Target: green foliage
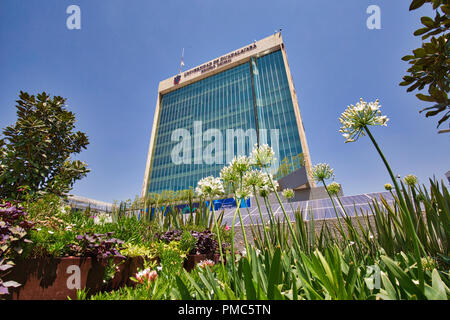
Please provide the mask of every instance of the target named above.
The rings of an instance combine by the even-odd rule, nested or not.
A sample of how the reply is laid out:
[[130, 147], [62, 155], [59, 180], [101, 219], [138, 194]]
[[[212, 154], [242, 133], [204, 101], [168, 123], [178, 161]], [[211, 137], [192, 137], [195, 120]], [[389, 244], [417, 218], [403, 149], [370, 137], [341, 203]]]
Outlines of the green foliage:
[[125, 247], [119, 251], [123, 256], [130, 257], [136, 257], [155, 258], [157, 255], [158, 249], [156, 245], [144, 245], [128, 243], [125, 243], [123, 247]]
[[[233, 255], [228, 253], [226, 257], [227, 264], [203, 268], [197, 267], [190, 272], [182, 271], [179, 244], [175, 241], [158, 249], [165, 258], [157, 280], [148, 287], [123, 288], [114, 292], [96, 295], [90, 299], [112, 300], [121, 299], [138, 299], [255, 300], [264, 299], [307, 300], [343, 300], [440, 299], [447, 300], [450, 296], [450, 283], [448, 257], [448, 229], [450, 198], [445, 185], [431, 181], [430, 193], [418, 186], [402, 189], [408, 208], [416, 206], [416, 211], [410, 211], [414, 227], [427, 253], [422, 259], [423, 275], [419, 267], [410, 237], [406, 219], [402, 217], [398, 204], [393, 205], [382, 199], [381, 204], [373, 202], [372, 213], [375, 220], [369, 224], [369, 215], [362, 213], [359, 220], [353, 220], [345, 215], [342, 219], [344, 233], [328, 228], [328, 224], [323, 224], [319, 232], [315, 231], [315, 221], [305, 221], [303, 212], [296, 210], [294, 231], [300, 247], [292, 246], [287, 222], [279, 220], [265, 226], [271, 241], [264, 241], [264, 233], [256, 231], [259, 226], [252, 224], [256, 235], [255, 246], [250, 246], [245, 255]], [[420, 207], [415, 202], [420, 200], [424, 211], [420, 215]], [[423, 287], [419, 285], [423, 277]]]
[[167, 244], [163, 242], [160, 242], [158, 248], [158, 255], [161, 262], [162, 271], [164, 275], [168, 278], [173, 277], [173, 275], [180, 273], [183, 267], [183, 263], [186, 256], [186, 252], [180, 249], [180, 243], [177, 241], [173, 241]]
[[184, 230], [186, 231], [183, 231], [180, 241], [180, 248], [183, 252], [188, 253], [193, 249], [195, 248], [197, 243], [197, 239], [191, 234], [191, 232]]
[[410, 67], [408, 70], [409, 75], [403, 77], [404, 81], [399, 84], [402, 86], [408, 86], [407, 93], [417, 89], [420, 91], [427, 87], [428, 89], [428, 95], [421, 93], [416, 94], [417, 98], [422, 101], [435, 103], [433, 106], [424, 108], [421, 112], [426, 111], [425, 117], [435, 116], [443, 112], [442, 118], [438, 122], [438, 127], [450, 118], [450, 101], [448, 97], [448, 93], [450, 88], [450, 82], [448, 76], [450, 72], [450, 33], [448, 33], [450, 25], [450, 5], [448, 0], [415, 0], [411, 2], [410, 10], [414, 10], [419, 8], [426, 3], [432, 4], [436, 14], [435, 18], [423, 16], [421, 20], [423, 27], [414, 32], [414, 36], [422, 36], [422, 41], [431, 37], [430, 42], [423, 42], [422, 47], [413, 50], [413, 54], [404, 56], [401, 60], [409, 61]]
[[23, 256], [27, 258], [52, 257], [61, 257], [68, 256], [70, 251], [68, 246], [75, 241], [76, 233], [72, 231], [54, 229], [43, 226], [29, 232], [29, 236], [32, 243], [27, 244], [24, 248]]
[[41, 191], [59, 194], [67, 193], [72, 187], [75, 181], [84, 177], [89, 171], [84, 162], [70, 160], [71, 155], [79, 153], [89, 144], [87, 136], [80, 131], [74, 132], [75, 124], [75, 115], [65, 108], [66, 99], [56, 96], [52, 98], [44, 92], [35, 96], [21, 91], [17, 103], [17, 120], [15, 124], [4, 129], [3, 136], [0, 140], [0, 198], [13, 199], [24, 199], [26, 193], [22, 190], [25, 185], [29, 193], [34, 195]]

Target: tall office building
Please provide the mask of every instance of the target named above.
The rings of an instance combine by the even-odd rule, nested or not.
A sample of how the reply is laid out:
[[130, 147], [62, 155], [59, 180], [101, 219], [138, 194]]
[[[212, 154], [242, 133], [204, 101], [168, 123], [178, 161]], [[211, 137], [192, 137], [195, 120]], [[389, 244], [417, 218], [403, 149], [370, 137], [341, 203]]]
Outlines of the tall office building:
[[[191, 186], [195, 187], [200, 179], [207, 176], [219, 176], [221, 168], [230, 162], [234, 156], [249, 155], [255, 143], [268, 144], [274, 149], [277, 160], [271, 168], [272, 173], [278, 176], [283, 176], [297, 169], [300, 162], [309, 173], [311, 164], [303, 125], [281, 33], [277, 33], [264, 39], [260, 40], [160, 82], [149, 148], [142, 193], [187, 189]], [[314, 184], [308, 180], [310, 186]]]

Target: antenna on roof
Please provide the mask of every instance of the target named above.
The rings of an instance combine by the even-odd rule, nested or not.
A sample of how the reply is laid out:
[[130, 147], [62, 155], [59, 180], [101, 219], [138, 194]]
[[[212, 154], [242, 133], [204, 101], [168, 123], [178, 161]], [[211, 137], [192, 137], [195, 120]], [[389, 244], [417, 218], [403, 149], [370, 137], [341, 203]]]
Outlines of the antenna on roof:
[[181, 74], [182, 70], [182, 68], [184, 65], [183, 56], [184, 58], [184, 49], [183, 47], [182, 52], [180, 64], [179, 74]]

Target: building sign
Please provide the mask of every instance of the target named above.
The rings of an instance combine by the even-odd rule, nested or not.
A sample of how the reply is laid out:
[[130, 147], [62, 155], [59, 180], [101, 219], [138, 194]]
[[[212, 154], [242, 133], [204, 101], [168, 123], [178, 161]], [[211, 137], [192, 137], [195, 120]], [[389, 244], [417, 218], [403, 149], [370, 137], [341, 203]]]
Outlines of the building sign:
[[[236, 200], [233, 198], [225, 198], [227, 199], [223, 199], [213, 200], [214, 211], [215, 210], [220, 210], [225, 209], [236, 208], [237, 206]], [[247, 208], [251, 207], [251, 205], [250, 198], [245, 199], [247, 200], [241, 199], [240, 204], [240, 208]], [[206, 201], [206, 206], [209, 207], [209, 203], [210, 202]], [[211, 206], [211, 210], [213, 209]]]
[[174, 79], [174, 85], [175, 85], [179, 84], [181, 77], [181, 75], [177, 75]]
[[238, 50], [214, 60], [204, 64], [191, 70], [186, 71], [183, 75], [185, 77], [190, 76], [199, 72], [202, 74], [204, 73], [215, 69], [226, 64], [230, 63], [234, 57], [236, 57], [242, 54], [253, 50], [256, 49], [256, 43], [253, 44], [248, 46], [242, 49]]

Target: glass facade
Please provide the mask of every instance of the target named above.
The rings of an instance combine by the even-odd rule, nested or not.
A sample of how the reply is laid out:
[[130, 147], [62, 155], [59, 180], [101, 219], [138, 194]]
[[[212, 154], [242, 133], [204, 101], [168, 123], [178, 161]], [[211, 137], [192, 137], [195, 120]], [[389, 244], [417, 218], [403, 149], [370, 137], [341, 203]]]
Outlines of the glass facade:
[[212, 175], [218, 177], [222, 167], [228, 163], [234, 155], [249, 154], [255, 142], [267, 143], [274, 148], [277, 158], [281, 160], [285, 158], [291, 159], [302, 152], [295, 114], [282, 54], [279, 50], [229, 69], [163, 95], [160, 101], [160, 112], [153, 153], [148, 188], [148, 192], [160, 192], [164, 190], [179, 190], [194, 187], [201, 178]]

